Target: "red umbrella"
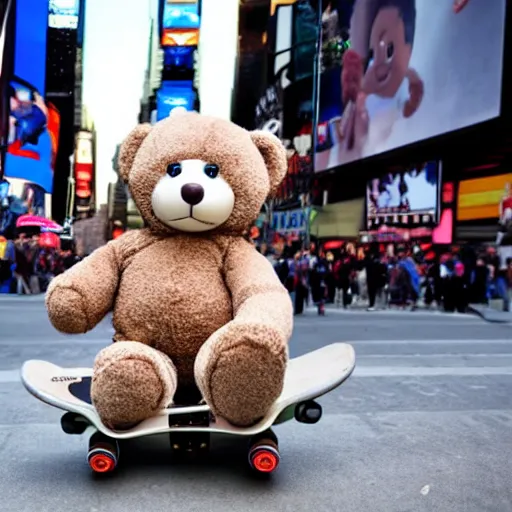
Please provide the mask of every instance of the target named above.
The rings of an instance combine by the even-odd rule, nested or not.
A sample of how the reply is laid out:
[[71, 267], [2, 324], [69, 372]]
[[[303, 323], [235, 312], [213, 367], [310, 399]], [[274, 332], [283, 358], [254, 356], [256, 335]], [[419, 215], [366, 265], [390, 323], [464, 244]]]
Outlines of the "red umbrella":
[[46, 218], [27, 214], [28, 215], [23, 215], [18, 218], [16, 224], [16, 228], [29, 227], [37, 227], [45, 229], [51, 231], [56, 231], [58, 232], [63, 230], [63, 227], [51, 220]]
[[60, 240], [59, 236], [55, 233], [49, 232], [45, 232], [40, 235], [39, 239], [39, 243], [40, 247], [46, 248], [50, 248], [59, 249], [60, 247]]

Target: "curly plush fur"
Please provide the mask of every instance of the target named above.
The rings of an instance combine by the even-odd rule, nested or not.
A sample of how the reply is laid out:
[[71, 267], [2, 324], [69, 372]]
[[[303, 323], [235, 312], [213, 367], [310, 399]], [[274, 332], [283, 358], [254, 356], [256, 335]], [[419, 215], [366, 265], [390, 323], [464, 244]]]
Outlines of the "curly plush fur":
[[[192, 113], [179, 113], [153, 126], [141, 125], [133, 130], [122, 146], [119, 157], [120, 170], [148, 227], [127, 233], [104, 246], [52, 282], [47, 292], [46, 303], [51, 322], [61, 333], [84, 333], [94, 328], [113, 309], [114, 343], [101, 351], [95, 361], [91, 392], [93, 402], [105, 424], [121, 429], [143, 420], [171, 403], [178, 388], [195, 384], [215, 414], [238, 426], [249, 426], [265, 415], [282, 390], [293, 320], [291, 300], [268, 262], [242, 237], [256, 217], [267, 195], [277, 189], [286, 172], [285, 150], [277, 138], [267, 133], [247, 131], [229, 122]], [[168, 163], [195, 158], [215, 163], [236, 197], [234, 207], [228, 220], [213, 230], [201, 233], [185, 233], [169, 227], [154, 215], [151, 201], [152, 191], [165, 174]]]

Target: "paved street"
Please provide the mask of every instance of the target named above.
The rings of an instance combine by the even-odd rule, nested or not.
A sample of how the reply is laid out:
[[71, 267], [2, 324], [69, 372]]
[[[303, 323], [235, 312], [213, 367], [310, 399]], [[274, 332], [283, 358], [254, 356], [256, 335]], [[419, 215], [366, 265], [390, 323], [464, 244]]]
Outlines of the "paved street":
[[14, 512], [72, 510], [78, 512], [176, 511], [183, 512], [303, 512], [508, 512], [512, 511], [512, 325], [486, 323], [478, 317], [424, 312], [329, 312], [325, 318], [317, 318], [312, 311], [297, 320], [290, 355], [296, 356], [334, 341], [352, 341], [357, 354], [357, 368], [351, 379], [340, 388], [323, 398], [324, 416], [319, 424], [311, 426], [290, 422], [277, 428], [283, 460], [277, 473], [269, 482], [252, 478], [245, 470], [245, 453], [240, 444], [221, 439], [214, 444], [209, 462], [198, 465], [171, 465], [165, 437], [131, 441], [123, 452], [124, 463], [117, 473], [107, 478], [93, 478], [85, 461], [87, 439], [63, 434], [59, 425], [60, 412], [37, 401], [24, 390], [18, 378], [20, 365], [27, 359], [45, 359], [65, 366], [90, 365], [97, 351], [107, 343], [112, 334], [108, 320], [86, 336], [67, 338], [54, 332], [46, 318], [41, 298], [0, 298], [0, 510]]

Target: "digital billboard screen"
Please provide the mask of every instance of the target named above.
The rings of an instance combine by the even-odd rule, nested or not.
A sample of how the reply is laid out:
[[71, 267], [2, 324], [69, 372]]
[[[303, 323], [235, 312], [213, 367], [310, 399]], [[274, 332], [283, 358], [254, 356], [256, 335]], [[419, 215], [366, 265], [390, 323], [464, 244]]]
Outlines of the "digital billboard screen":
[[48, 19], [48, 4], [39, 0], [17, 0], [16, 17], [14, 76], [10, 83], [8, 94], [10, 110], [8, 148], [5, 160], [5, 177], [24, 179], [38, 185], [48, 193], [52, 193], [53, 185], [53, 163], [58, 141], [58, 133], [48, 132], [59, 128], [54, 109], [45, 104], [43, 93], [45, 89], [46, 55], [46, 39]]
[[15, 11], [15, 0], [7, 0], [0, 3], [0, 157], [0, 180], [3, 174], [5, 159], [5, 149], [7, 144], [9, 128], [9, 120], [10, 108], [9, 104], [8, 91], [13, 72], [14, 60], [14, 51]]
[[390, 226], [395, 225], [407, 226], [416, 225], [431, 225], [437, 223], [440, 198], [440, 166], [438, 162], [433, 161], [404, 171], [384, 174], [381, 178], [373, 179], [367, 184], [366, 204], [367, 212], [367, 228], [372, 229], [384, 225]]
[[198, 29], [200, 25], [200, 19], [198, 13], [198, 7], [197, 3], [172, 3], [166, 2], [164, 6], [162, 25], [163, 29]]
[[196, 94], [192, 87], [192, 81], [171, 81], [169, 82], [163, 82], [161, 87], [157, 92], [157, 121], [167, 118], [174, 109], [178, 108], [193, 111], [196, 98]]
[[77, 29], [79, 20], [80, 0], [50, 0], [49, 5], [49, 14], [48, 23], [49, 27], [59, 29]]
[[164, 29], [162, 37], [161, 45], [164, 47], [173, 46], [198, 46], [199, 40], [199, 29]]
[[507, 215], [512, 219], [512, 174], [508, 173], [495, 176], [463, 180], [459, 183], [457, 207], [457, 221], [467, 221], [487, 219], [499, 219], [503, 221]]
[[320, 145], [316, 148], [315, 171], [322, 171], [490, 120], [500, 116], [505, 22], [505, 0], [482, 1], [470, 0], [456, 10], [453, 1], [411, 0], [339, 0], [331, 3], [342, 13], [351, 45], [322, 79], [319, 94], [319, 131]]

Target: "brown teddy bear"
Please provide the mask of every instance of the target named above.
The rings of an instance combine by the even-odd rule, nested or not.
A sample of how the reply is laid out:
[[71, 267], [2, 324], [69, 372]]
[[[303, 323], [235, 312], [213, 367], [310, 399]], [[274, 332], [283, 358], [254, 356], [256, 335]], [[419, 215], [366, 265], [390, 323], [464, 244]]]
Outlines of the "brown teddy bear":
[[292, 303], [287, 292], [278, 279], [271, 265], [243, 236], [259, 214], [266, 197], [277, 189], [286, 172], [286, 152], [279, 140], [271, 134], [259, 131], [249, 132], [230, 122], [189, 112], [174, 114], [152, 127], [148, 124], [138, 125], [123, 143], [119, 156], [120, 174], [127, 183], [146, 225], [144, 229], [131, 231], [110, 242], [52, 281], [46, 296], [46, 304], [51, 322], [61, 332], [75, 334], [90, 331], [113, 309], [114, 343], [103, 349], [95, 359], [91, 390], [92, 401], [105, 424], [116, 429], [129, 428], [175, 402], [176, 392], [185, 387], [195, 386], [214, 414], [237, 426], [249, 426], [263, 417], [282, 391], [293, 321]]

